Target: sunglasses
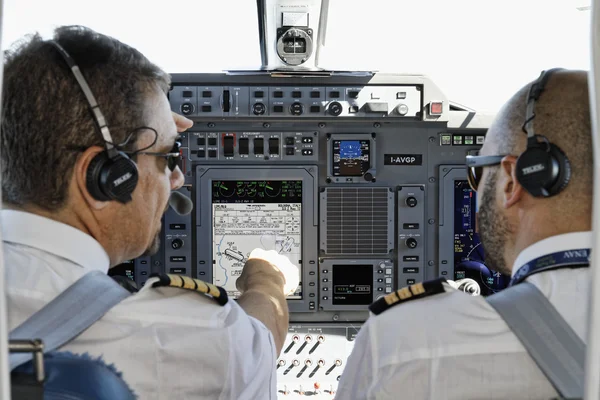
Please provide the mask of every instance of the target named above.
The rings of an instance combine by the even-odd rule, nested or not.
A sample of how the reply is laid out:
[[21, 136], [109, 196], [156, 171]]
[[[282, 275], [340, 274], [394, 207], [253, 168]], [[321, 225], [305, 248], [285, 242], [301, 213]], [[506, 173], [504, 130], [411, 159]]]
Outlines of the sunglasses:
[[487, 156], [471, 155], [467, 155], [466, 158], [467, 172], [467, 176], [468, 182], [472, 190], [477, 191], [478, 186], [483, 172], [483, 167], [489, 166], [493, 166], [501, 164], [501, 160], [506, 156], [504, 155], [495, 155]]
[[134, 153], [136, 154], [140, 154], [159, 157], [163, 157], [167, 159], [167, 165], [170, 170], [174, 171], [177, 166], [182, 158], [180, 148], [181, 150], [181, 142], [176, 140], [173, 147], [168, 153], [150, 152], [145, 152], [143, 151]]

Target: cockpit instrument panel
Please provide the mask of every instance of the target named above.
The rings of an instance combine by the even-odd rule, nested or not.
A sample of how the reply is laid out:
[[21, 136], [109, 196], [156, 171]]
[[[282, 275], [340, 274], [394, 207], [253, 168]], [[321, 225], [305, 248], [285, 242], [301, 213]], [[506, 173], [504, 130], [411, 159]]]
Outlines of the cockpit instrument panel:
[[[465, 155], [482, 147], [491, 116], [479, 115], [474, 119], [471, 111], [454, 108], [433, 82], [424, 76], [373, 73], [317, 75], [307, 78], [258, 72], [251, 74], [173, 74], [173, 87], [169, 94], [171, 108], [193, 120], [195, 124], [181, 136], [185, 185], [178, 191], [191, 199], [195, 207], [190, 215], [179, 215], [169, 209], [163, 219], [160, 251], [152, 256], [139, 258], [121, 269], [141, 286], [155, 272], [183, 274], [222, 286], [234, 300], [240, 295], [235, 283], [253, 249], [276, 250], [299, 266], [300, 286], [288, 299], [291, 325], [277, 368], [279, 394], [288, 398], [308, 393], [332, 396], [360, 326], [369, 316], [368, 307], [373, 301], [404, 286], [441, 276], [451, 280], [470, 278], [478, 282], [484, 295], [500, 290], [507, 282], [488, 265], [475, 225], [476, 197], [466, 183]], [[302, 36], [285, 41], [283, 51], [302, 51]]]

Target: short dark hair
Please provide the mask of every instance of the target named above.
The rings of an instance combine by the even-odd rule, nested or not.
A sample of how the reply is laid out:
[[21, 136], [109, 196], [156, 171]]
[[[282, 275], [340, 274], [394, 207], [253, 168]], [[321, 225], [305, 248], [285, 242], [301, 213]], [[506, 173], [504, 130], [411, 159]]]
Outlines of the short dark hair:
[[[105, 145], [96, 127], [86, 100], [74, 76], [55, 47], [36, 34], [27, 37], [5, 53], [5, 59], [0, 136], [2, 187], [3, 202], [19, 206], [34, 205], [50, 212], [65, 206], [73, 168], [79, 153], [68, 150], [69, 146], [87, 147]], [[150, 95], [160, 89], [166, 94], [170, 85], [170, 76], [135, 49], [113, 38], [80, 26], [65, 26], [55, 29], [54, 38], [74, 59], [92, 90], [105, 117], [114, 142], [122, 143], [131, 130], [148, 125], [146, 107]]]

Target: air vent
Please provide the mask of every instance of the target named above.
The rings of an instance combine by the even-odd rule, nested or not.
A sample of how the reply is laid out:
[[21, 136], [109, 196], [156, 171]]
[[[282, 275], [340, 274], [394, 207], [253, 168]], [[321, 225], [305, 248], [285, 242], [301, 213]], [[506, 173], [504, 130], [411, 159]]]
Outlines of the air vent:
[[327, 188], [322, 195], [322, 206], [321, 213], [323, 222], [321, 226], [321, 246], [324, 252], [332, 255], [369, 254], [387, 254], [393, 246], [393, 225], [393, 194], [386, 188]]

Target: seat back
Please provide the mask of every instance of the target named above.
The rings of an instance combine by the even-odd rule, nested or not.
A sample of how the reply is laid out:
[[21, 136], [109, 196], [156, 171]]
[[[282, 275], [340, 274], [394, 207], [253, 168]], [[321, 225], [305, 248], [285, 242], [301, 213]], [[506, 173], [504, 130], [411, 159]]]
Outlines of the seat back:
[[106, 365], [100, 358], [94, 359], [86, 354], [78, 355], [57, 350], [77, 337], [119, 302], [130, 296], [129, 292], [120, 286], [103, 272], [95, 270], [86, 274], [21, 324], [10, 332], [9, 339], [12, 395], [14, 399], [49, 400], [96, 400], [131, 399], [136, 398], [114, 367]]
[[35, 368], [32, 360], [14, 369], [11, 374], [11, 391], [13, 400], [132, 400], [138, 398], [123, 379], [121, 373], [112, 365], [108, 365], [100, 358], [93, 358], [86, 353], [81, 355], [68, 352], [52, 352], [44, 355], [44, 361], [45, 381], [39, 384], [35, 378]]

